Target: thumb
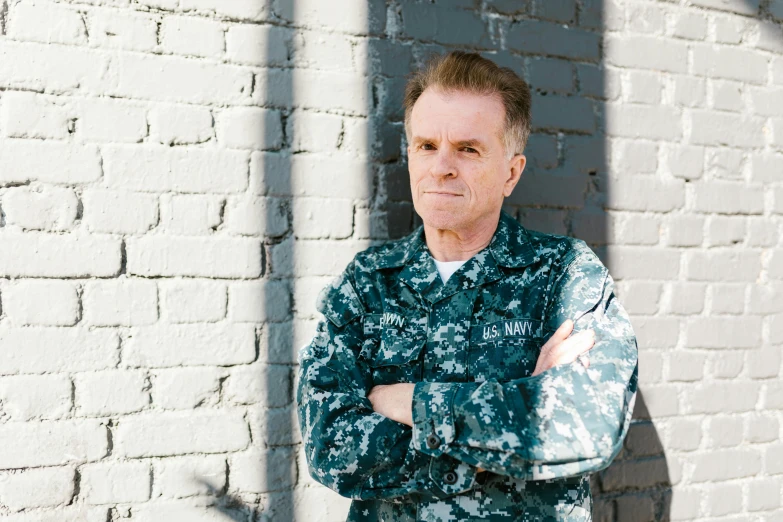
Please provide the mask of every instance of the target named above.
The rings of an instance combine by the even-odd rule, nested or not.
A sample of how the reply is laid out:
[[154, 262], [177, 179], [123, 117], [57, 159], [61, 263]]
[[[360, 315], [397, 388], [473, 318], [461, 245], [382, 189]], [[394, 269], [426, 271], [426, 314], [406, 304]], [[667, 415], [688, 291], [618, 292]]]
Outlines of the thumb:
[[558, 328], [553, 334], [550, 338], [545, 344], [543, 348], [548, 348], [554, 345], [557, 345], [567, 339], [573, 330], [574, 326], [574, 322], [570, 319], [566, 319]]

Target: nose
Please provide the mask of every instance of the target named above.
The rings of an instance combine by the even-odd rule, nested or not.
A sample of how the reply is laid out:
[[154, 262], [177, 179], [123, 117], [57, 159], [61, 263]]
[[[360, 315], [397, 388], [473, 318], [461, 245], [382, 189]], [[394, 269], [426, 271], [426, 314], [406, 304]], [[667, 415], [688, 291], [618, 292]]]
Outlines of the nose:
[[430, 173], [435, 177], [441, 178], [456, 177], [457, 175], [457, 171], [455, 157], [454, 153], [447, 147], [443, 147], [437, 151], [436, 157], [431, 166]]

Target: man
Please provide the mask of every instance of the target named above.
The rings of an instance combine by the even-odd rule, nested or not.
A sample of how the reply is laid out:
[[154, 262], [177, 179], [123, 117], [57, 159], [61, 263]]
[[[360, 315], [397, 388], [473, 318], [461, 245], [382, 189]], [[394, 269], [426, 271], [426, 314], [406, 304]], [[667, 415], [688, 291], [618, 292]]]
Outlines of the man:
[[297, 398], [299, 418], [310, 473], [314, 479], [352, 500], [348, 521], [577, 521], [591, 520], [590, 473], [605, 468], [618, 453], [628, 429], [636, 393], [638, 347], [628, 317], [614, 296], [612, 279], [594, 253], [580, 240], [526, 230], [501, 209], [504, 198], [511, 194], [525, 166], [524, 148], [530, 129], [530, 94], [527, 85], [511, 71], [472, 53], [455, 52], [437, 58], [408, 82], [405, 100], [405, 123], [413, 204], [424, 225], [404, 239], [362, 251], [319, 297], [318, 309], [324, 316], [311, 343], [301, 350]]

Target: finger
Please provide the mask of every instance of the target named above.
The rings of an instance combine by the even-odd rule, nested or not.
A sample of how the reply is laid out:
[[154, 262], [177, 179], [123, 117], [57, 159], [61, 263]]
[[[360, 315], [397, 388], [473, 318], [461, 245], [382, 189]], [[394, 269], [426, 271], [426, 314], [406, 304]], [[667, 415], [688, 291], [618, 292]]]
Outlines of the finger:
[[551, 348], [552, 346], [556, 346], [562, 342], [567, 339], [573, 330], [574, 324], [571, 319], [566, 319], [558, 328], [553, 334], [550, 338], [545, 344], [543, 348]]
[[577, 358], [580, 355], [590, 350], [594, 345], [595, 338], [593, 330], [586, 330], [573, 335], [561, 343], [557, 348], [558, 355], [560, 359], [566, 362], [571, 362]]
[[577, 359], [586, 369], [590, 367], [590, 362], [589, 357], [585, 354], [581, 354]]

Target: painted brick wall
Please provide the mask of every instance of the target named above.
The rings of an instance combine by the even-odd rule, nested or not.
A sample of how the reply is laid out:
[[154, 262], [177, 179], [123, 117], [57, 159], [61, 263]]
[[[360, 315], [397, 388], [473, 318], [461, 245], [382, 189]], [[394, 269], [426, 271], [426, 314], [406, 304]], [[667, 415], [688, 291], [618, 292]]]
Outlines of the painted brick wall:
[[348, 502], [309, 479], [292, 406], [296, 353], [314, 332], [316, 293], [360, 248], [410, 231], [414, 225], [404, 157], [400, 103], [405, 75], [431, 53], [454, 48], [475, 49], [523, 74], [534, 88], [534, 131], [528, 148], [529, 168], [506, 208], [531, 228], [581, 237], [589, 242], [609, 265], [639, 337], [641, 390], [635, 423], [619, 460], [594, 479], [596, 521], [783, 520], [783, 386], [780, 382], [783, 335], [783, 0], [702, 0], [652, 1], [609, 0], [0, 0], [0, 518], [14, 522], [343, 521]]

